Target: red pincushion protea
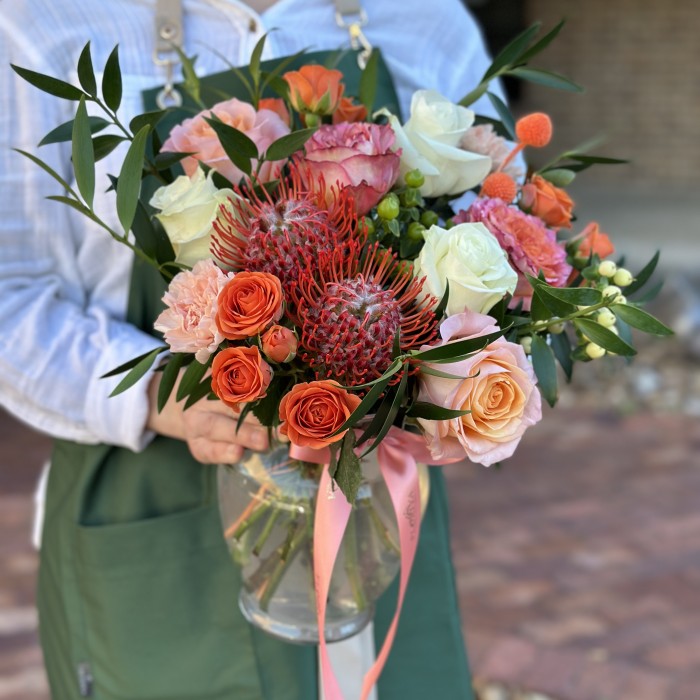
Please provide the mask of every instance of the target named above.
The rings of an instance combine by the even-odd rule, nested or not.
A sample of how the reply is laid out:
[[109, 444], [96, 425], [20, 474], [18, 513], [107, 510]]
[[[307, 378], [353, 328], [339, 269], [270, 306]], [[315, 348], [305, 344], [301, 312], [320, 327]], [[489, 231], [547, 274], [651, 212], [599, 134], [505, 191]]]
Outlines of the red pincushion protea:
[[419, 308], [415, 301], [422, 291], [423, 278], [416, 279], [398, 263], [395, 255], [374, 245], [363, 252], [363, 242], [356, 240], [349, 240], [333, 251], [320, 253], [313, 262], [300, 269], [298, 282], [291, 289], [296, 321], [301, 330], [302, 359], [310, 363], [319, 379], [332, 378], [347, 386], [356, 386], [381, 376], [391, 363], [394, 339], [399, 328], [401, 350], [405, 351], [432, 342], [436, 333], [436, 317], [428, 307]]
[[305, 187], [298, 172], [293, 170], [290, 177], [282, 182], [274, 198], [265, 189], [262, 196], [253, 191], [238, 192], [242, 196], [231, 201], [231, 207], [221, 207], [220, 215], [214, 223], [215, 232], [212, 249], [216, 258], [226, 265], [238, 270], [269, 272], [279, 278], [285, 290], [297, 279], [300, 267], [320, 253], [331, 251], [357, 229], [357, 219], [351, 194], [343, 191], [336, 193], [330, 205], [326, 202], [324, 185], [313, 180]]

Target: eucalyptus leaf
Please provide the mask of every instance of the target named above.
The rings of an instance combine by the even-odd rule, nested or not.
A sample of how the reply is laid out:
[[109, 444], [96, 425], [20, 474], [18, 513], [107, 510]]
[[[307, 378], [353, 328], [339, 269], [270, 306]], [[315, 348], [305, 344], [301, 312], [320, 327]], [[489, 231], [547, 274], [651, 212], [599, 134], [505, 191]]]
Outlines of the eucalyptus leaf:
[[550, 406], [555, 406], [558, 396], [558, 386], [555, 361], [553, 351], [543, 338], [536, 333], [532, 338], [532, 347], [531, 354], [534, 370], [538, 380], [538, 386], [542, 395]]
[[72, 159], [76, 182], [80, 193], [87, 204], [91, 208], [94, 200], [95, 184], [95, 160], [90, 128], [85, 101], [85, 98], [81, 98], [73, 124], [72, 143]]
[[74, 101], [78, 101], [86, 95], [83, 91], [67, 82], [11, 64], [11, 68], [21, 77], [35, 87], [42, 91], [57, 97]]
[[122, 78], [118, 52], [118, 46], [115, 46], [106, 62], [102, 80], [102, 92], [104, 100], [108, 108], [115, 112], [119, 109], [122, 98]]

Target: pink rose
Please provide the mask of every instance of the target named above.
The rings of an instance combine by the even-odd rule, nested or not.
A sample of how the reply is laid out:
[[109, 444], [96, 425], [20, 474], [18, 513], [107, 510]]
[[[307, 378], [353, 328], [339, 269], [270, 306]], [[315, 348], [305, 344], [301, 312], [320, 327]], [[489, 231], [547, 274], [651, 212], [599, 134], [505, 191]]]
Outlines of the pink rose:
[[[442, 421], [419, 419], [432, 455], [435, 459], [468, 457], [472, 461], [488, 466], [512, 455], [526, 429], [541, 420], [541, 397], [536, 387], [536, 377], [521, 345], [499, 338], [477, 354], [459, 362], [435, 365], [435, 369], [466, 378], [462, 379], [448, 379], [420, 373], [419, 400], [456, 410], [468, 410], [472, 412], [459, 418]], [[440, 331], [443, 345], [456, 340], [479, 336], [497, 331], [494, 318], [477, 313], [465, 312], [448, 318], [441, 324]]]
[[[198, 160], [217, 171], [235, 185], [246, 175], [232, 163], [225, 153], [213, 129], [204, 119], [215, 114], [220, 120], [246, 134], [256, 145], [260, 153], [264, 152], [273, 142], [290, 132], [290, 128], [276, 112], [266, 109], [255, 110], [251, 104], [234, 99], [219, 103], [176, 126], [171, 132], [161, 150], [171, 152], [188, 152], [196, 155], [184, 159], [181, 164], [190, 177], [196, 170]], [[264, 162], [259, 172], [259, 178], [264, 182], [276, 179], [279, 175], [284, 161]], [[252, 167], [256, 167], [255, 160]]]
[[[463, 136], [459, 145], [464, 150], [490, 157], [492, 162], [491, 172], [501, 171], [501, 166], [512, 150], [512, 146], [506, 140], [495, 132], [491, 124], [481, 124], [470, 127]], [[524, 175], [523, 169], [516, 162], [512, 161], [502, 170], [516, 180]]]
[[228, 281], [234, 277], [234, 273], [225, 274], [210, 260], [204, 260], [196, 263], [192, 271], [184, 271], [177, 274], [171, 282], [163, 300], [167, 307], [155, 321], [154, 328], [163, 333], [166, 342], [174, 353], [194, 353], [197, 360], [204, 364], [224, 339], [216, 324], [217, 298]]
[[494, 235], [508, 255], [511, 264], [518, 273], [518, 282], [513, 299], [514, 304], [522, 300], [524, 309], [529, 311], [533, 290], [525, 274], [535, 277], [542, 271], [547, 282], [555, 287], [565, 287], [573, 268], [566, 262], [566, 252], [563, 246], [557, 242], [555, 232], [545, 226], [539, 218], [529, 215], [499, 199], [478, 198], [467, 211], [459, 213], [453, 220], [458, 223], [467, 222], [482, 222]]
[[343, 123], [321, 126], [306, 143], [306, 155], [300, 158], [301, 170], [317, 181], [322, 179], [326, 187], [326, 197], [329, 204], [333, 201], [332, 188], [349, 189], [354, 197], [358, 215], [365, 215], [388, 192], [398, 177], [400, 160], [399, 153], [390, 151], [396, 138], [390, 126], [364, 123]]

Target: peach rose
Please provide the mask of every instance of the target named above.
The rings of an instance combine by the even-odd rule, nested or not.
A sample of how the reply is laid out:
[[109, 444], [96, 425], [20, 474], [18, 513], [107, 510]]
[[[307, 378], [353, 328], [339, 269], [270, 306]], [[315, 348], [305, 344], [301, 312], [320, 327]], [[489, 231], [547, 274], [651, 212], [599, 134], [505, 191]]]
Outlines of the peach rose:
[[258, 105], [258, 110], [269, 110], [277, 114], [287, 126], [291, 126], [291, 118], [285, 102], [280, 98], [264, 98], [259, 100]]
[[279, 415], [282, 422], [279, 432], [288, 436], [292, 444], [317, 449], [321, 449], [342, 439], [346, 431], [333, 435], [344, 423], [361, 402], [360, 398], [347, 392], [336, 382], [328, 380], [297, 384], [282, 398], [279, 409]]
[[[480, 352], [460, 362], [435, 365], [435, 369], [465, 378], [461, 379], [448, 379], [420, 373], [419, 400], [456, 410], [471, 410], [469, 414], [454, 419], [439, 421], [419, 419], [434, 459], [467, 457], [471, 460], [488, 466], [512, 455], [526, 429], [541, 420], [541, 397], [536, 387], [536, 377], [521, 345], [499, 338]], [[441, 325], [442, 345], [460, 339], [479, 336], [497, 331], [494, 318], [477, 313], [465, 312], [448, 318]]]
[[332, 123], [337, 124], [343, 122], [360, 122], [366, 120], [367, 116], [367, 108], [361, 104], [355, 104], [351, 98], [346, 97], [342, 97], [338, 106], [332, 117]]
[[274, 275], [264, 272], [238, 272], [219, 293], [216, 320], [217, 326], [223, 336], [230, 340], [240, 340], [258, 335], [274, 322], [280, 319], [283, 309], [283, 295], [280, 280]]
[[602, 259], [614, 254], [615, 249], [608, 235], [601, 231], [597, 222], [590, 222], [573, 240], [578, 241], [577, 254], [587, 258], [592, 254], [598, 255]]
[[520, 205], [525, 211], [538, 217], [544, 221], [547, 226], [554, 228], [570, 228], [573, 207], [574, 203], [564, 190], [555, 186], [539, 175], [534, 175], [532, 179], [522, 187]]
[[264, 397], [273, 375], [271, 368], [263, 359], [257, 347], [236, 346], [227, 348], [218, 353], [214, 358], [212, 366], [212, 377], [211, 382], [212, 390], [224, 403], [232, 408], [238, 409], [240, 403], [248, 403]]
[[[246, 175], [233, 164], [224, 151], [215, 132], [205, 119], [215, 115], [223, 122], [241, 131], [255, 143], [260, 153], [264, 152], [274, 141], [291, 132], [289, 126], [273, 111], [266, 109], [255, 110], [251, 104], [233, 98], [217, 104], [174, 127], [163, 146], [162, 151], [194, 153], [183, 160], [182, 165], [187, 175], [192, 176], [197, 167], [197, 161], [201, 161], [218, 172], [235, 185]], [[257, 175], [262, 182], [268, 182], [279, 177], [284, 161], [264, 162]]]
[[275, 362], [290, 362], [295, 356], [297, 351], [298, 341], [296, 336], [292, 330], [283, 326], [274, 325], [265, 332], [261, 339], [261, 343], [263, 352], [267, 358]]
[[281, 76], [289, 86], [289, 97], [292, 108], [301, 113], [311, 113], [319, 115], [331, 115], [337, 108], [344, 90], [344, 86], [341, 81], [343, 76], [340, 71], [328, 69], [319, 65], [306, 65], [301, 67], [299, 71], [290, 71]]

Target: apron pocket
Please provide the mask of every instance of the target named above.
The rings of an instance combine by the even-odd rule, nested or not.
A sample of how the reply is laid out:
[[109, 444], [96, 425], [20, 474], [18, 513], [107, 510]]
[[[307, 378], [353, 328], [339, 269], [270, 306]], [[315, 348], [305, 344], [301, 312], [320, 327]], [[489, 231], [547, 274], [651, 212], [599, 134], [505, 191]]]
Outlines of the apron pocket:
[[229, 560], [221, 531], [218, 509], [215, 504], [164, 516], [122, 524], [78, 527], [76, 560], [95, 697], [107, 700], [169, 700], [260, 699], [258, 676], [250, 641], [250, 632], [238, 609], [237, 601], [240, 584], [238, 570]]

